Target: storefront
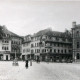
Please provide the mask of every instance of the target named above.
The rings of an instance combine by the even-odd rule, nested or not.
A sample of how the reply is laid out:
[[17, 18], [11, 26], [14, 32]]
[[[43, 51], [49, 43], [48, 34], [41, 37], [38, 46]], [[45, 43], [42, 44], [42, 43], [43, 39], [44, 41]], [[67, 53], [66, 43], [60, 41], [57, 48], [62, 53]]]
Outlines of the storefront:
[[59, 54], [47, 53], [43, 53], [45, 54], [40, 54], [41, 60], [42, 61], [57, 62], [64, 62], [62, 61], [67, 62], [68, 60], [72, 60], [72, 54]]

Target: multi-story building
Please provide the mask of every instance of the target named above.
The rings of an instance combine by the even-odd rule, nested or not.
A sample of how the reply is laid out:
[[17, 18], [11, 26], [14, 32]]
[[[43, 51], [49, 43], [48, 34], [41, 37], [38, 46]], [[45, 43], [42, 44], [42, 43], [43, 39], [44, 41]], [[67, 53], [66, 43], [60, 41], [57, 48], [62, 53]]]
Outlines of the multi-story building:
[[0, 60], [10, 60], [10, 56], [11, 48], [11, 40], [7, 39], [9, 38], [3, 38], [5, 39], [0, 40]]
[[20, 58], [21, 53], [21, 49], [22, 39], [21, 37], [15, 34], [8, 30], [5, 26], [1, 26], [2, 28], [2, 35], [1, 33], [2, 39], [0, 39], [0, 60], [10, 60], [16, 58], [14, 57]]
[[74, 61], [79, 60], [80, 60], [80, 24], [76, 24], [76, 22], [73, 22], [72, 25], [72, 32], [73, 44], [73, 57]]
[[[24, 37], [24, 41], [22, 45], [23, 38], [15, 34], [10, 31], [4, 26], [0, 26], [0, 60], [13, 60], [16, 56], [19, 60], [21, 56], [23, 60], [30, 59], [36, 59], [34, 60], [40, 59], [42, 61], [48, 60], [51, 61], [58, 61], [71, 59], [73, 58], [75, 60], [79, 60], [80, 58], [80, 37], [79, 39], [80, 35], [80, 25], [76, 25], [76, 22], [73, 22], [72, 24], [73, 28], [72, 26], [72, 31], [70, 31], [66, 30], [65, 32], [51, 31], [53, 30], [49, 29], [42, 30], [38, 32], [33, 35], [28, 35]], [[21, 54], [22, 52], [22, 56]]]
[[22, 45], [22, 60], [26, 60], [27, 58], [30, 59], [31, 57], [31, 35], [28, 35], [24, 37], [24, 41]]
[[[35, 54], [33, 55], [35, 60], [40, 59], [41, 61], [48, 60], [52, 61], [66, 59], [64, 60], [69, 59], [73, 58], [72, 57], [72, 42], [71, 33], [69, 31], [63, 32], [52, 31], [51, 29], [47, 29], [40, 31], [35, 34], [31, 37], [30, 38], [30, 42], [27, 43], [29, 44], [27, 47], [25, 46], [26, 50], [27, 49], [29, 45], [30, 51], [29, 54]], [[23, 45], [28, 45], [25, 43], [24, 43]], [[27, 52], [24, 53], [27, 55]], [[23, 51], [22, 54], [23, 56]], [[24, 49], [23, 50], [24, 52]]]

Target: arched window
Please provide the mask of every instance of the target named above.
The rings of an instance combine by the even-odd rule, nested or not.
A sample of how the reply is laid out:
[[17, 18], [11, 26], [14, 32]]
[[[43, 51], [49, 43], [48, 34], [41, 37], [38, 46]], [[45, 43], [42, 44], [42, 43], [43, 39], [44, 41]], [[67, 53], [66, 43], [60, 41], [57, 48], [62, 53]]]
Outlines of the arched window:
[[78, 60], [80, 56], [78, 52], [77, 54], [77, 58]]

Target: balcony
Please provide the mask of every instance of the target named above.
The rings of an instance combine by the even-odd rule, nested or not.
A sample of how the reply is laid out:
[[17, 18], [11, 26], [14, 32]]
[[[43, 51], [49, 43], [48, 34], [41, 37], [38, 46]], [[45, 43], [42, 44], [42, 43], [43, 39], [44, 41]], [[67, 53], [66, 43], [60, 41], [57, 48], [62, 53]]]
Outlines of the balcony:
[[45, 42], [48, 43], [46, 42], [55, 43], [64, 43], [71, 44], [72, 42], [67, 40], [63, 41], [64, 40], [58, 40], [46, 39]]

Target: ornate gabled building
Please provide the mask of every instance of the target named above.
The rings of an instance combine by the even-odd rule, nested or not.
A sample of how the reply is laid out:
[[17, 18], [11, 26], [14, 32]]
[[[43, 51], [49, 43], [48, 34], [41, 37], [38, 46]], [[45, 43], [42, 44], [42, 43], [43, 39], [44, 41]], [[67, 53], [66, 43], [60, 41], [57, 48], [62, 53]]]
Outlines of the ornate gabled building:
[[[35, 60], [40, 59], [42, 61], [48, 61], [46, 60], [50, 61], [54, 61], [57, 60], [61, 61], [61, 60], [65, 59], [65, 60], [73, 58], [72, 57], [72, 39], [71, 34], [67, 29], [65, 32], [61, 32], [53, 31], [50, 29], [44, 29], [46, 30], [42, 30], [38, 32], [32, 36], [30, 38], [30, 42], [28, 42], [30, 50], [29, 54], [33, 54]], [[27, 52], [24, 53], [27, 55]], [[23, 45], [27, 45], [25, 44], [27, 43], [23, 44]], [[23, 50], [24, 52], [24, 49]], [[22, 54], [23, 56], [23, 53]]]
[[[2, 28], [2, 35], [1, 33], [2, 38], [0, 40], [0, 60], [12, 60], [16, 57], [19, 59], [21, 55], [21, 50], [22, 38], [19, 36], [15, 34], [8, 30], [5, 26], [1, 26]], [[16, 54], [16, 55], [15, 56], [15, 54]]]

